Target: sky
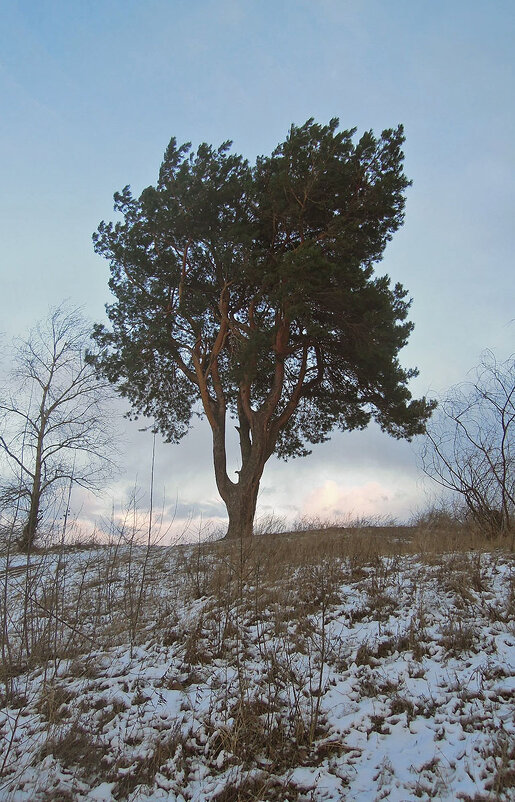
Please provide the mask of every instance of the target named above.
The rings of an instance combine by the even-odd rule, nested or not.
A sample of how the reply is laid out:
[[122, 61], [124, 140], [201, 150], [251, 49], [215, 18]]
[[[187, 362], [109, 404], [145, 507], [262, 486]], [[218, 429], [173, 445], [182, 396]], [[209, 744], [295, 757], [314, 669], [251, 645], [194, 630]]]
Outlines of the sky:
[[[0, 328], [4, 342], [25, 333], [55, 305], [66, 299], [94, 321], [104, 321], [104, 304], [110, 302], [107, 262], [94, 253], [90, 238], [101, 220], [113, 219], [112, 194], [129, 183], [136, 194], [155, 181], [169, 139], [217, 145], [230, 138], [235, 151], [250, 159], [270, 153], [292, 125], [340, 117], [341, 128], [379, 131], [403, 123], [405, 127], [405, 172], [414, 183], [408, 191], [405, 224], [393, 237], [377, 270], [406, 285], [413, 300], [410, 316], [416, 327], [400, 359], [405, 367], [416, 365], [421, 373], [411, 383], [412, 394], [437, 396], [465, 378], [488, 347], [502, 360], [514, 351], [515, 149], [515, 4], [510, 0], [432, 0], [210, 0], [37, 0], [0, 0], [0, 279]], [[406, 520], [427, 504], [431, 489], [420, 472], [417, 442], [394, 441], [373, 425], [365, 432], [337, 435], [306, 458], [287, 463], [272, 459], [265, 468], [257, 514], [277, 518], [383, 516]], [[209, 430], [200, 424], [178, 446], [156, 442], [155, 487], [168, 520], [174, 513], [177, 525], [223, 517], [224, 509], [214, 484]], [[102, 518], [114, 503], [122, 508], [135, 485], [148, 497], [153, 436], [124, 423], [119, 477], [96, 499], [76, 494], [75, 503], [88, 526]]]

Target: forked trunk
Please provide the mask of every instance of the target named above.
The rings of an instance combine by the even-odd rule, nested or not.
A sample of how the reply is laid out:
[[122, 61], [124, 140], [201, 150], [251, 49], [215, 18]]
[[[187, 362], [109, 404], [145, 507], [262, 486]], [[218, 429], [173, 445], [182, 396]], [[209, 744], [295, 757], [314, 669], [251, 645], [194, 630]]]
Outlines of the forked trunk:
[[241, 451], [242, 457], [242, 464], [237, 483], [228, 479], [227, 470], [225, 440], [225, 428], [222, 420], [219, 425], [213, 428], [213, 451], [215, 474], [218, 489], [228, 511], [229, 522], [226, 539], [233, 540], [252, 537], [253, 531], [253, 525], [260, 482], [266, 460], [263, 438], [261, 444], [257, 443], [258, 438], [252, 443], [247, 439]]

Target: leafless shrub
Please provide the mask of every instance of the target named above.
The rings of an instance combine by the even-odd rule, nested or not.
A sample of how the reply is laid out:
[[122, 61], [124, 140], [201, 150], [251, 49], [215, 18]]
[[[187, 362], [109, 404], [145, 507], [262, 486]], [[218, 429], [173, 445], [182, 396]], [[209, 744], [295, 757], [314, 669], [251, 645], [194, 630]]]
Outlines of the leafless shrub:
[[447, 533], [456, 532], [460, 534], [464, 534], [468, 528], [466, 512], [462, 505], [458, 504], [455, 500], [446, 498], [442, 498], [431, 503], [424, 509], [420, 510], [411, 516], [410, 523], [412, 527], [426, 532], [437, 533]]
[[268, 775], [265, 771], [260, 778], [254, 771], [251, 777], [246, 777], [236, 784], [231, 782], [220, 792], [215, 797], [216, 802], [254, 802], [265, 799], [269, 802], [282, 802], [287, 799], [293, 802], [299, 798], [299, 789], [293, 783]]
[[48, 684], [42, 688], [36, 708], [42, 717], [51, 724], [54, 724], [62, 721], [72, 715], [68, 706], [74, 697], [74, 693], [61, 684]]
[[[499, 799], [511, 799], [515, 788], [515, 770], [514, 766], [515, 758], [515, 745], [509, 735], [502, 729], [493, 739], [490, 747], [483, 750], [483, 756], [488, 759], [487, 766], [493, 776], [485, 784], [490, 795], [488, 799], [492, 798]], [[481, 798], [476, 795], [472, 798], [471, 802], [478, 802]]]
[[182, 733], [179, 726], [175, 726], [167, 733], [157, 739], [149, 753], [145, 756], [139, 755], [129, 761], [125, 759], [117, 761], [109, 774], [109, 779], [116, 784], [112, 795], [118, 800], [127, 800], [138, 786], [151, 786], [157, 773], [162, 771], [166, 776], [170, 774], [167, 770], [167, 762], [176, 755], [177, 751], [185, 746], [185, 737]]
[[422, 453], [423, 470], [446, 490], [460, 497], [473, 521], [483, 530], [491, 535], [510, 532], [513, 526], [515, 508], [515, 356], [499, 364], [491, 352], [486, 352], [473, 380], [451, 390], [428, 425], [427, 436]]
[[101, 763], [103, 754], [103, 748], [80, 723], [74, 722], [73, 725], [65, 728], [55, 736], [53, 735], [48, 738], [40, 753], [41, 759], [51, 754], [63, 767], [77, 769], [91, 781], [102, 773]]
[[444, 626], [441, 631], [440, 643], [444, 648], [448, 656], [459, 656], [464, 652], [477, 651], [477, 635], [473, 627], [463, 622], [458, 618], [454, 619], [450, 619]]

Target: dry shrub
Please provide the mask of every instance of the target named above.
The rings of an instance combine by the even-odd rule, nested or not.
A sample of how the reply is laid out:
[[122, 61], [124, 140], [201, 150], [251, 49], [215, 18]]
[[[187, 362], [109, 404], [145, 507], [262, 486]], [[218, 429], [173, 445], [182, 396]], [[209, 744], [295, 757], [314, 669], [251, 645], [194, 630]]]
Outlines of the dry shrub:
[[51, 724], [58, 723], [71, 715], [68, 705], [74, 698], [74, 694], [64, 686], [58, 684], [54, 685], [45, 685], [42, 690], [36, 708], [42, 717]]
[[64, 768], [79, 770], [82, 775], [90, 781], [101, 777], [103, 773], [102, 764], [104, 749], [102, 745], [94, 740], [91, 734], [84, 729], [80, 724], [74, 723], [72, 727], [68, 727], [57, 735], [50, 737], [42, 748], [40, 754], [41, 759], [51, 754]]
[[437, 577], [443, 590], [454, 594], [459, 602], [466, 606], [476, 602], [475, 593], [481, 593], [487, 591], [487, 577], [484, 567], [484, 552], [480, 551], [469, 553], [454, 553], [442, 560], [437, 573]]
[[401, 695], [397, 695], [391, 700], [390, 707], [390, 715], [399, 715], [406, 714], [406, 719], [408, 723], [415, 717], [415, 704]]
[[447, 656], [459, 656], [464, 652], [477, 652], [477, 634], [473, 627], [463, 622], [458, 618], [456, 619], [450, 619], [447, 623], [441, 630], [440, 644], [444, 647]]
[[486, 784], [487, 789], [496, 795], [496, 799], [504, 795], [507, 797], [514, 793], [515, 785], [515, 770], [514, 766], [515, 758], [515, 744], [505, 732], [501, 732], [494, 740], [491, 747], [487, 752], [485, 756], [493, 758], [495, 762], [495, 770], [493, 779]]
[[502, 730], [492, 741], [490, 746], [481, 750], [482, 757], [487, 759], [485, 766], [492, 776], [484, 783], [488, 794], [477, 793], [473, 796], [463, 794], [460, 798], [466, 802], [492, 802], [492, 800], [512, 800], [515, 796], [515, 771], [513, 767], [515, 762], [515, 745], [506, 732]]
[[359, 686], [360, 692], [362, 696], [371, 698], [381, 695], [389, 696], [399, 688], [399, 681], [391, 680], [387, 678], [374, 676], [372, 672], [368, 672], [366, 675], [365, 672], [360, 679]]
[[38, 796], [38, 802], [75, 802], [77, 795], [73, 791], [62, 789], [50, 788], [52, 789], [43, 789]]
[[218, 735], [212, 744], [218, 755], [222, 749], [229, 757], [233, 756], [237, 762], [249, 767], [256, 761], [265, 761], [272, 771], [281, 771], [302, 761], [302, 757], [307, 755], [307, 735], [308, 729], [306, 725], [299, 726], [299, 719], [289, 720], [284, 716], [287, 711], [274, 713], [269, 701], [255, 700], [240, 700], [231, 711], [232, 726], [218, 728]]
[[[94, 706], [99, 712], [97, 720], [97, 725], [99, 732], [118, 715], [128, 709], [128, 706], [124, 700], [118, 698], [111, 701], [101, 697]], [[89, 704], [88, 707], [84, 706], [84, 712], [91, 710]]]
[[303, 566], [299, 570], [296, 576], [297, 590], [300, 600], [305, 604], [305, 612], [310, 613], [325, 610], [330, 606], [340, 603], [341, 599], [341, 587], [346, 575], [339, 561], [323, 559], [319, 564]]
[[264, 772], [257, 777], [254, 772], [251, 777], [247, 777], [237, 784], [230, 783], [214, 798], [213, 802], [282, 802], [286, 799], [290, 802], [295, 802], [299, 797], [299, 789], [293, 783], [270, 776]]
[[97, 655], [86, 656], [78, 657], [72, 660], [67, 671], [68, 676], [76, 678], [95, 679], [99, 677], [102, 672], [98, 657]]
[[180, 729], [179, 725], [171, 729], [164, 737], [156, 740], [152, 753], [144, 757], [139, 755], [132, 759], [123, 760], [117, 763], [111, 772], [110, 781], [116, 783], [113, 793], [116, 800], [127, 800], [139, 785], [152, 786], [157, 773], [161, 772], [166, 776], [170, 776], [174, 772], [168, 771], [167, 764], [176, 754], [180, 746], [181, 752], [185, 751], [185, 738]]

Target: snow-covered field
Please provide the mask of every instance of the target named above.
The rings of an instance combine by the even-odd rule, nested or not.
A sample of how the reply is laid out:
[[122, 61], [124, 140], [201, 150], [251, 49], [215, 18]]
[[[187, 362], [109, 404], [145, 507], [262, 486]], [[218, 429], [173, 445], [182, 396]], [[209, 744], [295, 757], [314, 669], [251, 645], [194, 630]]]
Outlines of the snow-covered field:
[[213, 545], [168, 548], [117, 546], [33, 556], [28, 571], [20, 557], [0, 565], [3, 627], [0, 728], [0, 800], [19, 802], [83, 800], [196, 800], [292, 800], [318, 802], [333, 800], [515, 800], [514, 694], [515, 690], [515, 574], [511, 554], [500, 550], [410, 553], [410, 548], [372, 546], [364, 533], [356, 543], [352, 536], [259, 538], [241, 548]]

